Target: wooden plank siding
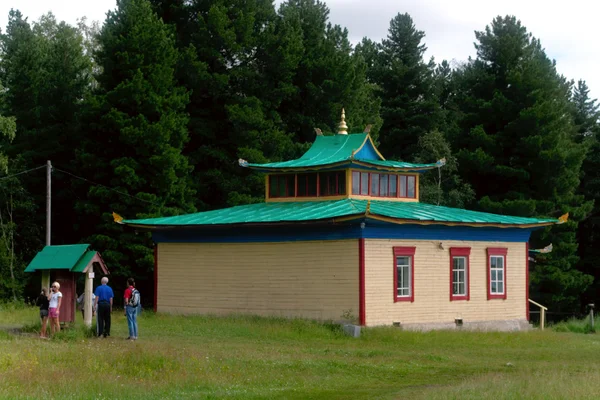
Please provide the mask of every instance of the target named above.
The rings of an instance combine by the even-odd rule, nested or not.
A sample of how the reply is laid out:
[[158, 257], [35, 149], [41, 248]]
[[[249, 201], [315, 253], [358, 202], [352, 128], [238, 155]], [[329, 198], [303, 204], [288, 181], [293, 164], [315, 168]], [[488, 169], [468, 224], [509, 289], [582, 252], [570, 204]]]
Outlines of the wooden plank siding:
[[234, 313], [291, 317], [302, 317], [328, 320], [340, 319], [343, 313], [350, 310], [356, 316], [359, 311], [359, 273], [357, 240], [340, 240], [336, 241], [318, 241], [263, 243], [159, 243], [157, 252], [158, 262], [158, 276], [157, 311], [187, 314], [230, 314]]
[[[440, 241], [424, 240], [399, 240], [365, 239], [365, 303], [366, 325], [391, 325], [394, 321], [402, 324], [441, 323], [453, 323], [456, 318], [462, 318], [464, 322], [525, 319], [527, 314], [526, 306], [527, 254], [526, 243], [504, 242], [443, 241], [443, 251], [439, 245]], [[414, 302], [394, 302], [394, 262], [393, 250], [395, 246], [416, 247], [414, 259]], [[470, 247], [470, 300], [450, 301], [450, 254], [448, 250], [452, 247]], [[500, 299], [487, 300], [487, 248], [507, 248], [506, 272], [507, 296], [506, 300]]]

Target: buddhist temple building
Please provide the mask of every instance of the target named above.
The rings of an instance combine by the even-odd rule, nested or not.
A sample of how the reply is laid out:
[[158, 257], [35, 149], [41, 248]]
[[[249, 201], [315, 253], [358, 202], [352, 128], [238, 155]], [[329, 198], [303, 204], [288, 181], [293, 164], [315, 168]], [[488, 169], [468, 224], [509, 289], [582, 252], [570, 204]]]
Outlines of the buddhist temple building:
[[141, 230], [150, 230], [155, 244], [155, 311], [189, 314], [244, 314], [309, 318], [336, 321], [350, 319], [362, 326], [393, 325], [414, 329], [469, 327], [480, 329], [516, 330], [528, 328], [528, 286], [529, 238], [532, 230], [563, 222], [559, 219], [536, 219], [486, 213], [426, 204], [419, 201], [420, 176], [443, 167], [444, 160], [422, 165], [386, 160], [368, 133], [348, 134], [344, 114], [337, 134], [324, 135], [319, 132], [309, 150], [297, 160], [259, 164], [239, 160], [240, 167], [265, 173], [265, 199], [263, 203], [163, 218], [118, 220], [122, 224]]

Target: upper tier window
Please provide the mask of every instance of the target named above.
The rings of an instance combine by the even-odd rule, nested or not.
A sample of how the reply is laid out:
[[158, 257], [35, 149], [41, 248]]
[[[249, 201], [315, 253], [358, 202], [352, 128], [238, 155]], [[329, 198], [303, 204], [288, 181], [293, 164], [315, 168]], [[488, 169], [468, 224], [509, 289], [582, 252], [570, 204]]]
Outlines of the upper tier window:
[[416, 177], [413, 175], [407, 175], [387, 174], [353, 171], [352, 174], [352, 194], [378, 197], [407, 198], [416, 198]]
[[333, 171], [331, 172], [289, 174], [269, 175], [269, 198], [295, 197], [322, 197], [344, 195], [346, 194], [346, 171]]

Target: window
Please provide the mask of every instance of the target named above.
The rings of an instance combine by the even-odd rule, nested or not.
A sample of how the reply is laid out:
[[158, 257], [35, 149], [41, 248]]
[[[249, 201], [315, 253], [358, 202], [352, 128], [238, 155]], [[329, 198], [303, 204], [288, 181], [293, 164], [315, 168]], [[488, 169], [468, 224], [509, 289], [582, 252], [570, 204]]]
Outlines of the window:
[[[414, 199], [415, 195], [416, 178], [413, 176], [390, 174], [370, 173], [366, 172], [352, 171], [352, 194], [377, 197], [388, 197], [392, 198], [403, 197], [407, 197], [407, 190], [410, 190]], [[400, 194], [399, 191], [398, 179], [401, 178], [400, 189]]]
[[344, 195], [346, 192], [346, 176], [345, 171], [336, 171], [334, 172], [329, 172], [319, 173], [319, 196], [327, 196]]
[[406, 190], [407, 186], [407, 176], [403, 175], [402, 175], [398, 178], [400, 178], [400, 186], [399, 197], [407, 197], [406, 193], [408, 192]]
[[394, 259], [394, 302], [405, 301], [414, 301], [414, 261], [415, 247], [393, 247]]
[[352, 171], [352, 194], [357, 195], [368, 195], [370, 191], [369, 190], [369, 177], [371, 175], [367, 172]]
[[506, 285], [506, 264], [507, 248], [487, 248], [487, 254], [488, 260], [487, 273], [488, 299], [506, 299], [507, 288]]
[[470, 296], [469, 287], [469, 264], [470, 248], [457, 248], [450, 248], [450, 300], [469, 300]]
[[295, 193], [295, 174], [281, 174], [279, 175], [271, 175], [269, 181], [269, 197], [294, 197]]
[[415, 198], [416, 196], [416, 180], [415, 176], [408, 176], [407, 179], [407, 196], [405, 197], [411, 198]]
[[278, 174], [269, 176], [269, 198], [292, 197], [314, 197], [342, 195], [346, 194], [346, 171], [333, 171], [331, 172], [291, 174]]
[[303, 174], [297, 174], [297, 197], [317, 197], [317, 173], [305, 173]]
[[357, 171], [353, 171], [352, 174], [352, 195], [356, 195], [360, 194], [361, 174], [361, 173]]

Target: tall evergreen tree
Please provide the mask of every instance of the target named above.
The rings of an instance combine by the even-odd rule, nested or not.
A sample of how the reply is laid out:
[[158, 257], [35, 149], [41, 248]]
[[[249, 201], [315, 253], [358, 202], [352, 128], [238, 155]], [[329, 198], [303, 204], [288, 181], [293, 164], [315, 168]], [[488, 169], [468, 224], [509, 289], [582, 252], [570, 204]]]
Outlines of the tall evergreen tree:
[[285, 158], [294, 151], [290, 137], [281, 128], [281, 119], [276, 110], [284, 96], [291, 91], [288, 82], [297, 62], [297, 41], [290, 35], [291, 27], [277, 24], [277, 16], [271, 0], [251, 0], [180, 1], [168, 2], [152, 0], [153, 7], [165, 21], [175, 27], [178, 47], [182, 55], [177, 71], [178, 81], [192, 92], [188, 107], [190, 140], [184, 151], [195, 169], [194, 179], [199, 196], [197, 206], [201, 209], [258, 201], [263, 194], [263, 179], [242, 169], [235, 163], [238, 158], [256, 161]]
[[[6, 145], [6, 152], [23, 170], [43, 166], [49, 159], [59, 168], [72, 169], [75, 150], [81, 140], [82, 131], [79, 127], [79, 119], [82, 101], [89, 89], [91, 68], [90, 58], [83, 52], [83, 38], [79, 30], [63, 22], [58, 23], [52, 14], [43, 15], [40, 20], [31, 24], [17, 11], [10, 11], [7, 33], [0, 37], [0, 77], [6, 85], [6, 107], [18, 122], [18, 131], [14, 141]], [[52, 234], [55, 244], [78, 241], [78, 237], [73, 227], [77, 222], [77, 217], [73, 214], [74, 200], [69, 179], [55, 180], [53, 188], [54, 214], [62, 217], [63, 224], [55, 224]], [[23, 176], [20, 180], [32, 197], [31, 201], [39, 209], [43, 210], [45, 202], [45, 175], [42, 171]], [[44, 240], [43, 230], [45, 214], [39, 211], [35, 222], [43, 229], [29, 239], [37, 241], [37, 247], [43, 246]]]
[[185, 89], [177, 86], [174, 73], [178, 57], [172, 30], [157, 17], [147, 0], [118, 0], [116, 10], [110, 11], [98, 38], [99, 47], [95, 57], [101, 72], [97, 77], [98, 87], [90, 100], [85, 119], [87, 127], [78, 160], [80, 174], [94, 182], [81, 188], [84, 192], [78, 204], [78, 212], [86, 216], [82, 221], [82, 231], [96, 247], [103, 250], [103, 254], [114, 275], [122, 277], [134, 273], [142, 284], [153, 266], [150, 235], [124, 231], [114, 224], [111, 212], [116, 212], [130, 218], [170, 215], [193, 211], [193, 193], [189, 185], [190, 166], [181, 151], [188, 139], [186, 108], [189, 96]]
[[421, 42], [425, 36], [423, 31], [417, 30], [409, 14], [399, 14], [391, 20], [388, 35], [377, 48], [367, 41], [362, 42], [361, 51], [373, 65], [369, 70], [369, 80], [378, 85], [382, 104], [382, 116], [384, 121], [380, 137], [382, 147], [394, 158], [411, 162], [419, 150], [418, 146], [419, 140], [426, 133], [442, 128], [443, 115], [440, 110], [436, 93], [434, 74], [435, 65], [432, 61], [426, 62], [422, 59], [427, 47]]
[[594, 200], [594, 208], [590, 216], [580, 223], [578, 231], [579, 254], [581, 258], [581, 267], [584, 272], [594, 276], [595, 280], [593, 285], [586, 294], [585, 300], [593, 302], [600, 297], [600, 236], [597, 232], [600, 228], [600, 127], [599, 119], [600, 109], [596, 99], [590, 99], [589, 90], [585, 81], [580, 80], [574, 88], [571, 100], [573, 107], [573, 117], [577, 130], [576, 140], [583, 143], [588, 149], [582, 168], [582, 174], [580, 192], [588, 200]]
[[329, 23], [329, 10], [324, 2], [317, 0], [288, 0], [281, 5], [279, 12], [283, 22], [297, 28], [301, 39], [301, 57], [294, 73], [292, 82], [294, 93], [284, 100], [279, 110], [287, 131], [293, 133], [296, 141], [305, 142], [314, 142], [314, 128], [317, 127], [326, 132], [336, 132], [342, 107], [346, 110], [350, 131], [361, 132], [368, 123], [372, 125], [371, 134], [376, 138], [382, 121], [379, 115], [380, 102], [374, 94], [374, 87], [366, 81], [367, 64], [365, 59], [360, 52], [354, 52], [348, 38], [348, 31], [340, 26]]
[[577, 308], [579, 296], [591, 282], [591, 277], [575, 269], [578, 261], [576, 235], [577, 225], [591, 210], [592, 204], [576, 193], [585, 147], [574, 142], [576, 127], [568, 116], [570, 111], [568, 82], [556, 72], [555, 63], [548, 59], [541, 45], [515, 17], [498, 17], [482, 32], [476, 32], [477, 60], [472, 60], [459, 72], [456, 96], [457, 104], [463, 114], [459, 131], [452, 139], [452, 146], [460, 150], [457, 155], [462, 176], [474, 186], [481, 210], [522, 216], [555, 217], [568, 211], [571, 217], [570, 222], [534, 233], [532, 240], [533, 247], [553, 243], [554, 251], [546, 258], [536, 263], [531, 275], [532, 296], [556, 310]]
[[597, 102], [597, 99], [591, 99], [589, 96], [589, 89], [585, 81], [579, 80], [576, 87], [574, 87], [571, 100], [574, 106], [573, 117], [575, 125], [577, 129], [578, 137], [578, 141], [582, 141], [586, 138], [596, 135], [600, 132], [600, 126], [599, 122], [600, 116], [600, 106]]

